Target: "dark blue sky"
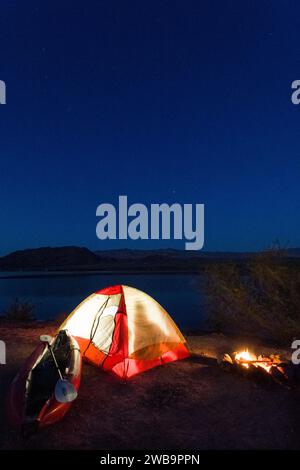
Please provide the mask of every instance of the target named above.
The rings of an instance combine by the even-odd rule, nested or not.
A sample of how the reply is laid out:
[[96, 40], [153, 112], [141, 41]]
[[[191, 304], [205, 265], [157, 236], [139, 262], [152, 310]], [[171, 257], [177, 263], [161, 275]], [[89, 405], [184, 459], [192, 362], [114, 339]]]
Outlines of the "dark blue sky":
[[0, 10], [0, 78], [7, 84], [7, 105], [0, 107], [0, 180], [1, 254], [28, 247], [78, 244], [97, 249], [125, 247], [158, 248], [163, 246], [184, 247], [182, 242], [100, 242], [96, 237], [96, 207], [103, 202], [116, 202], [118, 195], [127, 194], [130, 202], [204, 203], [206, 207], [205, 250], [252, 250], [264, 248], [278, 238], [283, 245], [300, 246], [300, 107], [291, 103], [291, 82], [300, 78], [300, 5], [298, 1], [245, 0], [159, 1], [61, 1], [2, 0]]

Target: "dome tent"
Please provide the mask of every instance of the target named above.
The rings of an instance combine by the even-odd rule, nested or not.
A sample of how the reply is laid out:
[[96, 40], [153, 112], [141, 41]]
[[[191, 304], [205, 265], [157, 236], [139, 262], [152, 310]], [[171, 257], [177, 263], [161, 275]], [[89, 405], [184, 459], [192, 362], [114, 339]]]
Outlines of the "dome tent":
[[188, 357], [190, 354], [186, 345], [186, 341], [177, 326], [162, 306], [147, 294], [137, 289], [122, 285], [105, 288], [89, 296], [72, 312], [59, 329], [67, 329], [71, 335], [75, 337], [80, 347], [83, 358], [89, 362], [108, 371], [113, 371], [119, 378], [126, 379], [153, 367]]

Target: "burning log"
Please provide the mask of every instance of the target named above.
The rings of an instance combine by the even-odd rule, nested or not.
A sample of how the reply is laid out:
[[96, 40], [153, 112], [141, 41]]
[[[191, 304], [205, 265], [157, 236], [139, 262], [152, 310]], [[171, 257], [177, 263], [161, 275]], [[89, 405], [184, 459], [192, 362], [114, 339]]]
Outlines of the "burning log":
[[283, 360], [280, 356], [276, 355], [265, 356], [261, 355], [257, 356], [247, 350], [236, 352], [230, 354], [224, 354], [224, 355], [220, 363], [222, 367], [226, 369], [260, 381], [269, 382], [275, 382], [282, 385], [287, 385], [291, 383], [295, 383], [295, 374], [294, 365], [287, 361]]

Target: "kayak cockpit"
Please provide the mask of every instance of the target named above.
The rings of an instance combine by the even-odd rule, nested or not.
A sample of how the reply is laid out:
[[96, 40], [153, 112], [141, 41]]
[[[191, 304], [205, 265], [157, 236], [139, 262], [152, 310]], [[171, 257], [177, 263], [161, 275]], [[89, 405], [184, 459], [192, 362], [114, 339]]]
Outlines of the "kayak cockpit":
[[[48, 348], [45, 347], [45, 349], [42, 355], [32, 369], [28, 377], [26, 385], [26, 395], [25, 418], [26, 421], [32, 421], [36, 419], [45, 404], [52, 396], [57, 382], [59, 378], [58, 371]], [[59, 332], [59, 333], [52, 344], [52, 348], [56, 358], [59, 368], [63, 375], [67, 375], [72, 361], [72, 355], [73, 345], [70, 336], [63, 330]]]

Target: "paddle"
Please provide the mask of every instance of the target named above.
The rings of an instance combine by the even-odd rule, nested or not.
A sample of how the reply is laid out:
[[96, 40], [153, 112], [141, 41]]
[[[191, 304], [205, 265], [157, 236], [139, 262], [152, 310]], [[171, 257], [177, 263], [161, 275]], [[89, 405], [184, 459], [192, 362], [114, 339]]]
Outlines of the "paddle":
[[61, 403], [68, 403], [74, 401], [77, 397], [77, 392], [74, 386], [68, 380], [64, 379], [53, 351], [51, 344], [52, 337], [47, 335], [41, 335], [40, 340], [44, 343], [46, 343], [50, 352], [60, 378], [56, 384], [55, 388], [55, 392], [54, 392], [56, 400]]

